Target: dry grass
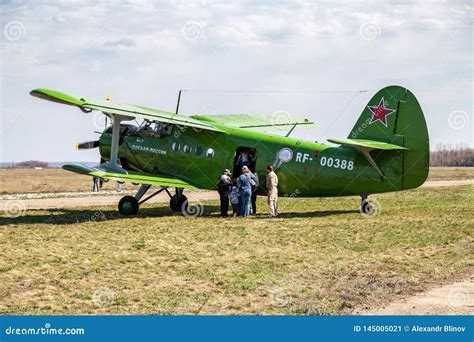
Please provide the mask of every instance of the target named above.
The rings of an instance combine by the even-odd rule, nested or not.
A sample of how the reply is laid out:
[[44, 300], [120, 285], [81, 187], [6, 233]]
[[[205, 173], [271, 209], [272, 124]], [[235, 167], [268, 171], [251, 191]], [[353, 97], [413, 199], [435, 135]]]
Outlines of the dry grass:
[[436, 181], [453, 180], [457, 180], [474, 179], [474, 167], [431, 167], [429, 174], [428, 181]]
[[[33, 192], [64, 192], [87, 191], [92, 191], [92, 177], [75, 173], [61, 169], [0, 169], [0, 194], [30, 193]], [[112, 190], [116, 189], [116, 182], [106, 182], [103, 187], [104, 190]], [[134, 189], [137, 187], [129, 183], [125, 183], [123, 189]]]
[[[359, 307], [370, 307], [473, 271], [473, 186], [462, 186], [425, 189], [373, 196], [380, 201], [382, 212], [377, 216], [366, 220], [358, 213], [358, 198], [320, 199], [281, 199], [282, 217], [270, 220], [263, 215], [248, 219], [237, 218], [219, 219], [217, 202], [205, 202], [205, 217], [192, 219], [173, 214], [164, 206], [155, 207], [145, 206], [138, 217], [126, 218], [117, 215], [113, 206], [100, 208], [106, 220], [93, 208], [28, 211], [25, 216], [14, 218], [1, 218], [0, 237], [0, 313], [7, 314], [346, 314]], [[260, 200], [260, 207], [264, 208], [264, 201]]]

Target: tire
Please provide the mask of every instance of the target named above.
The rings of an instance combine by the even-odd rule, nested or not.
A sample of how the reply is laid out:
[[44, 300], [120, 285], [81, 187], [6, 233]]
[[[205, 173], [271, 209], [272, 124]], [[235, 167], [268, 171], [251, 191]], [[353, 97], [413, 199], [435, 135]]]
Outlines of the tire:
[[170, 200], [170, 206], [171, 210], [177, 212], [181, 212], [182, 210], [183, 203], [187, 202], [187, 197], [183, 195], [180, 196], [179, 200], [178, 202], [178, 197], [175, 195], [173, 195]]
[[365, 214], [371, 214], [374, 209], [372, 203], [368, 200], [367, 199], [361, 202], [361, 206], [360, 211]]
[[135, 197], [131, 196], [125, 196], [119, 201], [118, 208], [119, 213], [126, 216], [135, 215], [138, 213], [139, 205], [138, 201]]

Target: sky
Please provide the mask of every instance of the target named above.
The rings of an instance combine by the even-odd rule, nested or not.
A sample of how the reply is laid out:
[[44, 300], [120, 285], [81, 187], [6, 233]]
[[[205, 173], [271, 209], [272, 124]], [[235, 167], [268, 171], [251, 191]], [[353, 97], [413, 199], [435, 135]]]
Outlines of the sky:
[[395, 84], [409, 88], [419, 100], [426, 118], [432, 150], [441, 144], [474, 146], [473, 41], [474, 6], [473, 1], [355, 2], [318, 1], [216, 1], [212, 0], [126, 1], [44, 1], [0, 0], [1, 26], [0, 151], [0, 162], [29, 160], [60, 161], [94, 161], [99, 159], [97, 150], [75, 151], [75, 143], [96, 139], [104, 124], [102, 114], [85, 114], [75, 108], [40, 100], [28, 94], [34, 88], [49, 88], [83, 97], [104, 98], [109, 95], [112, 101], [142, 105], [174, 112], [179, 89], [188, 89], [182, 96], [180, 113], [187, 115], [201, 114], [250, 113], [270, 114], [281, 111], [297, 118], [308, 118], [317, 124], [295, 130], [291, 136], [322, 142], [330, 138], [346, 138], [373, 93], [385, 86]]

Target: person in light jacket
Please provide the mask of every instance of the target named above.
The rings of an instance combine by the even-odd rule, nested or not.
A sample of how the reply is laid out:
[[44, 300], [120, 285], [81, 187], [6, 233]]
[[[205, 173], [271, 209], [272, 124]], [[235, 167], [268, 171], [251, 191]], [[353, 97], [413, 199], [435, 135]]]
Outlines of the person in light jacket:
[[269, 164], [266, 169], [267, 175], [266, 181], [266, 185], [268, 197], [269, 213], [270, 217], [274, 217], [278, 215], [278, 208], [277, 204], [278, 196], [278, 177], [273, 170], [273, 167]]

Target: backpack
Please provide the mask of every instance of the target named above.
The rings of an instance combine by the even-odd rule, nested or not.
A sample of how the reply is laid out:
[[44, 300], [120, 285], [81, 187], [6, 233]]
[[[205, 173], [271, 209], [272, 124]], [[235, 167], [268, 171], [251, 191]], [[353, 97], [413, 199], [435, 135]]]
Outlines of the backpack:
[[239, 188], [244, 189], [249, 189], [251, 188], [250, 177], [245, 174], [243, 174], [239, 176], [238, 180]]

